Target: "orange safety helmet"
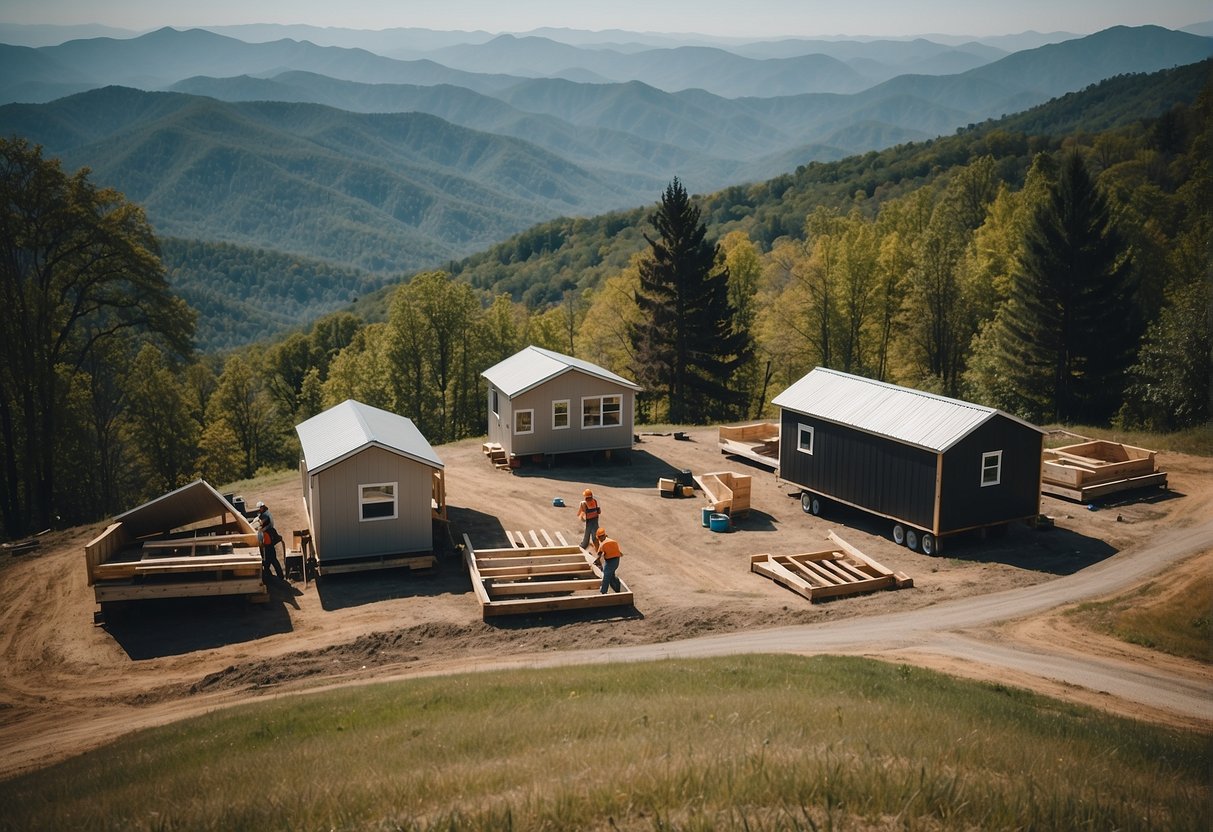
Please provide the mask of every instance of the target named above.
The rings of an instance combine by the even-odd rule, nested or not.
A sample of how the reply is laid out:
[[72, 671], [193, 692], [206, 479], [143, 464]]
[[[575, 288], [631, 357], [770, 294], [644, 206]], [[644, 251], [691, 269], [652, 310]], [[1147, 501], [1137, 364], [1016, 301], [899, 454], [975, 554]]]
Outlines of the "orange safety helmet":
[[599, 528], [596, 532], [596, 537], [600, 540], [607, 536], [605, 529]]
[[586, 497], [591, 497], [592, 493], [591, 489], [586, 488], [583, 492], [583, 496]]

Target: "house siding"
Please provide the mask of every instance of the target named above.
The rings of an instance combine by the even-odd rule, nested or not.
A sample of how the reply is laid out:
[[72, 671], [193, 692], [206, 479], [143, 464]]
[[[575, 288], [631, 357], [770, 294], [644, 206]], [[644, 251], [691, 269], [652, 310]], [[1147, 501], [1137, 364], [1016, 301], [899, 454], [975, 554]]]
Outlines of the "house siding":
[[[949, 449], [944, 456], [943, 481], [944, 498], [941, 504], [940, 525], [944, 532], [1034, 517], [1039, 513], [1043, 435], [1001, 416], [996, 416]], [[999, 485], [981, 486], [981, 467], [983, 453], [1002, 450], [1001, 475]]]
[[[593, 377], [576, 370], [571, 370], [509, 400], [507, 416], [506, 398], [501, 395], [502, 409], [499, 431], [503, 439], [495, 440], [515, 455], [553, 454], [614, 449], [631, 449], [634, 425], [634, 391], [606, 380]], [[615, 427], [582, 428], [582, 398], [602, 395], [619, 395], [621, 399], [621, 424]], [[552, 403], [559, 400], [569, 400], [570, 426], [566, 429], [553, 429]], [[514, 414], [523, 410], [534, 410], [533, 434], [513, 434]], [[490, 408], [489, 419], [491, 440], [494, 418]]]
[[[312, 476], [310, 489], [314, 545], [318, 562], [323, 563], [347, 559], [433, 551], [431, 503], [433, 468], [378, 447], [369, 447]], [[397, 518], [362, 522], [360, 515], [360, 485], [397, 482]]]

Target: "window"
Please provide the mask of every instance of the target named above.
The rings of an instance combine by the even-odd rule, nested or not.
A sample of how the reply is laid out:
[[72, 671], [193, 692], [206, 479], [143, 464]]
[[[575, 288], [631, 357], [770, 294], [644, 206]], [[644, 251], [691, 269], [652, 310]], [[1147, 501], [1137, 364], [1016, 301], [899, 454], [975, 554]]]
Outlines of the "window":
[[360, 520], [365, 521], [388, 519], [393, 519], [397, 517], [397, 482], [360, 485]]
[[1001, 462], [1002, 450], [996, 451], [983, 453], [982, 457], [981, 478], [980, 483], [982, 487], [1000, 484], [1001, 474]]
[[814, 436], [814, 427], [809, 425], [799, 424], [797, 434], [797, 447], [798, 451], [811, 455], [813, 454]]
[[514, 415], [514, 434], [530, 434], [534, 432], [534, 413], [533, 409], [516, 411]]
[[582, 399], [583, 417], [583, 428], [613, 427], [621, 425], [621, 414], [622, 398], [619, 394], [610, 396], [588, 397]]
[[495, 388], [490, 390], [491, 400], [491, 410], [494, 415], [499, 415], [500, 412], [498, 394], [498, 392]]
[[552, 413], [552, 427], [557, 430], [569, 428], [570, 424], [569, 415], [569, 400], [557, 400], [552, 403], [553, 408]]

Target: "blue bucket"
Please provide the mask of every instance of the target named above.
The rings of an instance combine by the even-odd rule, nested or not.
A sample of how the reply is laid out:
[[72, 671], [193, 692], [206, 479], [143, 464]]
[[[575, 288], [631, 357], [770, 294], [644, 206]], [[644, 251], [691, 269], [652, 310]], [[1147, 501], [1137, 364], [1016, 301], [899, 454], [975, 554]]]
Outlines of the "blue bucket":
[[710, 521], [713, 511], [711, 507], [706, 507], [702, 509], [701, 521], [704, 528], [709, 528]]
[[715, 513], [710, 513], [709, 526], [711, 531], [716, 532], [727, 532], [729, 529], [729, 516], [725, 514]]
[[565, 503], [561, 497], [557, 497], [553, 499], [552, 504], [555, 507], [564, 507]]

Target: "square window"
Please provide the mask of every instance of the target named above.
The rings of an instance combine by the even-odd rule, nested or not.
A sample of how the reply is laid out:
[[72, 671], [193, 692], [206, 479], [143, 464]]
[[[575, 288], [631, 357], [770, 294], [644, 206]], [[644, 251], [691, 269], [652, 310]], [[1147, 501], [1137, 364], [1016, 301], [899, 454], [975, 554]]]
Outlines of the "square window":
[[797, 450], [807, 454], [812, 455], [814, 451], [814, 427], [809, 425], [799, 424], [797, 434]]
[[583, 428], [615, 427], [622, 425], [622, 395], [608, 395], [582, 398], [583, 418]]
[[981, 478], [980, 485], [983, 487], [1000, 484], [1001, 476], [1001, 461], [1002, 451], [987, 452], [982, 454]]
[[603, 426], [617, 426], [621, 424], [621, 396], [607, 396], [602, 398], [602, 422]]
[[362, 521], [389, 519], [397, 518], [397, 483], [379, 483], [359, 486], [360, 492], [360, 517]]
[[515, 434], [530, 434], [534, 432], [534, 413], [533, 409], [516, 411], [514, 415], [514, 430]]
[[553, 401], [552, 422], [553, 429], [566, 429], [570, 427], [569, 414], [569, 400]]

